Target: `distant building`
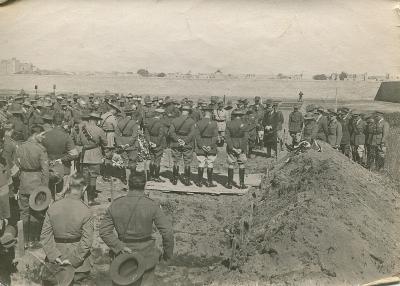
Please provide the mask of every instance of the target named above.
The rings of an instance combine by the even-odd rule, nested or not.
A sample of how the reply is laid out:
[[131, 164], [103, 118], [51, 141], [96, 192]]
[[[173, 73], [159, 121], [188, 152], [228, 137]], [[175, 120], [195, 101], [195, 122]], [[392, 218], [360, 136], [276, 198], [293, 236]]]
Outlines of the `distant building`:
[[24, 63], [15, 58], [11, 58], [13, 59], [5, 60], [1, 60], [0, 65], [0, 74], [8, 74], [27, 73], [32, 73], [35, 71], [35, 67], [30, 63]]

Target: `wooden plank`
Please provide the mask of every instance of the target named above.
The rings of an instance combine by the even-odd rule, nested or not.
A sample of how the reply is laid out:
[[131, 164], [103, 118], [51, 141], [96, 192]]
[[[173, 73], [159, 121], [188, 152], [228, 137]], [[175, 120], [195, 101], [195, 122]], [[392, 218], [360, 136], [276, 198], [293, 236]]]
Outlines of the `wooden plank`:
[[25, 254], [25, 243], [24, 236], [23, 221], [21, 220], [20, 219], [17, 223], [17, 232], [18, 230], [17, 240], [16, 257], [19, 258], [23, 257]]
[[388, 277], [376, 281], [361, 285], [364, 286], [371, 286], [386, 285], [390, 285], [394, 286], [396, 285], [400, 285], [400, 278], [398, 277]]

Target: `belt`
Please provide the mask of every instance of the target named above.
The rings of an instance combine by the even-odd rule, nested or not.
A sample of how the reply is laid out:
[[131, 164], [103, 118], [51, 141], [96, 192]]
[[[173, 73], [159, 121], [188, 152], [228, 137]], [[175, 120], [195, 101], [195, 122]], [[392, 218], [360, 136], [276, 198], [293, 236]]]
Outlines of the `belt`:
[[121, 239], [121, 241], [125, 243], [129, 243], [144, 242], [152, 240], [152, 238], [150, 237], [145, 237], [147, 238], [135, 239]]
[[81, 239], [81, 237], [77, 237], [79, 238], [54, 238], [55, 242], [58, 243], [75, 243], [80, 241]]
[[23, 172], [29, 172], [27, 173], [32, 172], [40, 172], [43, 170], [39, 169], [25, 169], [21, 168], [20, 170]]

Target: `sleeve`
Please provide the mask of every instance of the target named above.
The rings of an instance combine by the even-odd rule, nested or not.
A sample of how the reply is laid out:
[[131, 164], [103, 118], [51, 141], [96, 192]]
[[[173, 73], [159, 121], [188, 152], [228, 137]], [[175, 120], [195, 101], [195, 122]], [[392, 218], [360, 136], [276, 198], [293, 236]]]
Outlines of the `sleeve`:
[[336, 122], [339, 124], [337, 124], [336, 137], [336, 141], [335, 145], [338, 146], [340, 145], [342, 138], [343, 133], [342, 132], [342, 126], [340, 122]]
[[48, 213], [46, 212], [45, 218], [43, 224], [41, 232], [40, 241], [43, 247], [43, 249], [47, 257], [50, 262], [54, 262], [56, 258], [60, 257], [61, 255], [60, 251], [56, 248], [56, 243], [55, 243], [53, 230]]
[[79, 154], [71, 137], [72, 136], [67, 135], [66, 140], [66, 148], [67, 154], [62, 158], [60, 159], [64, 162], [68, 162], [73, 160], [77, 158]]
[[136, 143], [138, 138], [139, 126], [138, 124], [134, 124], [131, 128], [132, 128], [132, 136], [131, 136], [129, 144], [130, 146], [134, 146]]
[[178, 138], [177, 137], [175, 128], [174, 121], [172, 121], [170, 126], [169, 129], [169, 135], [171, 139], [175, 142], [177, 142]]
[[40, 157], [40, 162], [42, 173], [42, 184], [46, 186], [48, 185], [49, 181], [49, 165], [48, 156], [45, 150], [42, 150]]
[[106, 146], [107, 144], [107, 139], [105, 131], [104, 131], [100, 129], [99, 132], [99, 145], [102, 146]]
[[114, 226], [110, 208], [108, 208], [100, 222], [99, 230], [99, 234], [101, 238], [108, 247], [116, 254], [117, 254], [122, 251], [125, 246], [123, 242], [119, 240], [117, 236], [114, 231]]
[[227, 146], [227, 150], [232, 150], [233, 146], [233, 144], [230, 132], [229, 123], [226, 127], [225, 132], [225, 138]]
[[156, 210], [154, 218], [154, 223], [157, 228], [159, 231], [162, 237], [162, 241], [164, 253], [164, 260], [171, 259], [173, 255], [174, 245], [174, 238], [172, 224], [169, 219], [161, 208], [161, 206], [157, 207], [156, 206]]
[[85, 220], [85, 221], [82, 226], [82, 234], [81, 239], [78, 246], [74, 250], [68, 258], [68, 259], [75, 268], [79, 266], [83, 263], [84, 260], [90, 252], [93, 243], [94, 233], [94, 218], [92, 214], [90, 212], [90, 214]]
[[218, 131], [218, 126], [216, 122], [214, 120], [213, 125], [214, 125], [212, 138], [212, 144], [215, 145], [217, 143], [219, 134]]

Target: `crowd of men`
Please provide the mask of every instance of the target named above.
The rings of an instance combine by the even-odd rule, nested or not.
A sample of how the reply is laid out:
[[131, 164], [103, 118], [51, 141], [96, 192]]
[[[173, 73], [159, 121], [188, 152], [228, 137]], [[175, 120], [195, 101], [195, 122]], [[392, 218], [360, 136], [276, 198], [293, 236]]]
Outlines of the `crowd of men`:
[[[215, 187], [213, 176], [214, 163], [221, 147], [225, 147], [227, 154], [227, 177], [225, 188], [245, 189], [245, 173], [246, 161], [262, 149], [265, 157], [275, 157], [286, 148], [291, 151], [304, 141], [311, 145], [323, 140], [345, 155], [366, 167], [379, 170], [383, 168], [389, 126], [380, 112], [364, 114], [345, 107], [334, 110], [312, 105], [303, 107], [301, 103], [294, 105], [285, 129], [283, 112], [279, 110], [279, 102], [268, 99], [263, 102], [258, 96], [251, 103], [246, 99], [240, 99], [234, 103], [213, 98], [208, 102], [202, 99], [195, 102], [187, 98], [180, 101], [168, 97], [162, 98], [146, 96], [118, 95], [94, 96], [64, 95], [30, 96], [22, 92], [17, 97], [0, 98], [0, 114], [2, 155], [0, 159], [0, 210], [1, 217], [0, 234], [10, 232], [20, 218], [24, 224], [24, 237], [28, 247], [35, 247], [40, 240], [49, 263], [73, 269], [75, 281], [85, 279], [90, 269], [89, 258], [94, 233], [93, 216], [90, 206], [96, 205], [97, 194], [96, 181], [99, 176], [106, 180], [113, 176], [128, 184], [129, 193], [125, 198], [113, 201], [100, 225], [100, 236], [112, 251], [114, 257], [118, 258], [120, 254], [133, 255], [142, 252], [142, 256], [151, 258], [145, 275], [151, 280], [152, 270], [160, 257], [151, 238], [153, 221], [163, 235], [164, 260], [170, 259], [173, 252], [172, 227], [157, 203], [146, 197], [143, 192], [146, 181], [164, 182], [161, 176], [161, 161], [166, 149], [170, 148], [173, 161], [171, 183], [175, 185], [180, 181], [186, 186]], [[192, 181], [191, 169], [193, 158], [197, 158], [197, 177]], [[55, 202], [43, 207], [37, 204], [41, 197]], [[239, 170], [239, 184], [234, 183], [233, 178], [235, 165]], [[0, 264], [0, 273], [10, 273], [11, 268], [8, 262], [4, 268]], [[4, 247], [0, 250], [12, 258], [12, 247]], [[83, 192], [87, 194], [88, 206], [81, 201]], [[140, 162], [144, 166], [142, 171], [137, 168]]]

